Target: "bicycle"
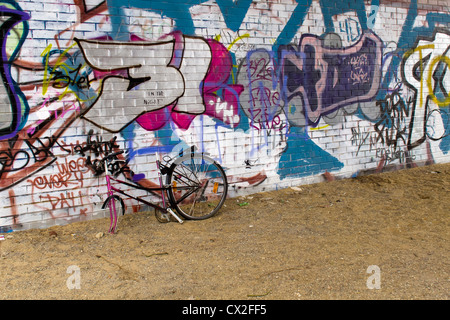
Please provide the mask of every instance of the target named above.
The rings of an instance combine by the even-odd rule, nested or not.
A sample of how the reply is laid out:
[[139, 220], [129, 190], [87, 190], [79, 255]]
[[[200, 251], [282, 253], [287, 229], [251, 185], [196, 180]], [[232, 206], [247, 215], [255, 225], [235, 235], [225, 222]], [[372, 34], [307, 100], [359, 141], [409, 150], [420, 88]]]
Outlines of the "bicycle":
[[[156, 164], [158, 171], [159, 187], [144, 187], [135, 182], [121, 180], [111, 175], [109, 169], [115, 161], [122, 161], [116, 157], [125, 151], [110, 153], [101, 160], [104, 166], [107, 189], [107, 198], [103, 204], [102, 209], [109, 208], [111, 221], [109, 232], [115, 234], [118, 223], [118, 207], [120, 215], [125, 215], [124, 201], [118, 194], [125, 196], [143, 203], [155, 209], [155, 215], [160, 222], [169, 222], [172, 215], [180, 224], [184, 222], [178, 215], [187, 220], [202, 220], [214, 216], [222, 206], [226, 198], [228, 190], [228, 182], [224, 171], [220, 164], [206, 154], [195, 152], [195, 148], [191, 148], [187, 153], [185, 149], [177, 157], [163, 156], [163, 163], [157, 159]], [[157, 192], [161, 194], [162, 206], [132, 195], [113, 185], [112, 181], [137, 189], [143, 190], [152, 193]], [[167, 176], [164, 184], [162, 176]], [[161, 217], [156, 214], [159, 210]]]

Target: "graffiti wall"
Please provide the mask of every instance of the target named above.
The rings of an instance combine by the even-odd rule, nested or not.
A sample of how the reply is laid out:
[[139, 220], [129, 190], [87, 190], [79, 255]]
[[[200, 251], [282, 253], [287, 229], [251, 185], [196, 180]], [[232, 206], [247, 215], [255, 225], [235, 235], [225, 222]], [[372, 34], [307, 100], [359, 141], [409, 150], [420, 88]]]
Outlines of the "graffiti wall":
[[[226, 169], [231, 197], [303, 184], [323, 181], [328, 177], [346, 178], [364, 174], [450, 161], [450, 11], [445, 1], [361, 0], [164, 0], [58, 0], [22, 1], [0, 0], [1, 47], [0, 124], [0, 226], [3, 231], [51, 226], [103, 216], [102, 203], [106, 198], [105, 175], [99, 160], [111, 152], [124, 151], [112, 169], [116, 175], [144, 186], [155, 184], [157, 180], [155, 160], [167, 155], [173, 156], [193, 145], [200, 151], [208, 153]], [[128, 213], [146, 209], [133, 199], [124, 199]]]

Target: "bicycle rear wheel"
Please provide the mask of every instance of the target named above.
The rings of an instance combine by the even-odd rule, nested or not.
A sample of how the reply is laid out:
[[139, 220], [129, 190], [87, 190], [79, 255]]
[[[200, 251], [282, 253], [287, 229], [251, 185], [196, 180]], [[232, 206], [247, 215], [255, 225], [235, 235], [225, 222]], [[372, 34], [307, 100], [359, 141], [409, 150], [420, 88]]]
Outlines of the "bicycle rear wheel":
[[174, 209], [182, 216], [187, 219], [200, 220], [209, 218], [216, 214], [222, 206], [226, 198], [228, 189], [227, 179], [223, 169], [214, 159], [202, 154], [187, 154], [187, 155], [177, 158], [171, 166], [167, 175], [166, 183], [171, 186], [168, 191], [168, 197]]

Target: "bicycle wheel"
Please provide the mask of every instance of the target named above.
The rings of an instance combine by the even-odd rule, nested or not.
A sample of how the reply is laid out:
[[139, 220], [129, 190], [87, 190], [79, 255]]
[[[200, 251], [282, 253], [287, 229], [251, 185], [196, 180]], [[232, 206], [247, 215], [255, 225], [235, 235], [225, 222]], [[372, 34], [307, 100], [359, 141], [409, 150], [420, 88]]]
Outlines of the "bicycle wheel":
[[168, 191], [169, 200], [176, 211], [182, 216], [187, 219], [200, 220], [209, 218], [216, 214], [223, 204], [226, 198], [228, 189], [227, 179], [223, 169], [214, 159], [202, 154], [187, 154], [187, 155], [177, 158], [171, 166], [167, 175], [167, 184], [171, 186]]
[[[108, 208], [110, 215], [110, 227], [109, 231], [110, 233], [114, 233], [117, 227], [119, 216], [124, 215], [125, 213], [125, 206], [123, 201], [122, 198], [116, 195], [112, 195], [114, 196], [109, 196], [103, 204], [101, 209], [105, 209]], [[115, 213], [114, 215], [114, 211], [115, 209]]]

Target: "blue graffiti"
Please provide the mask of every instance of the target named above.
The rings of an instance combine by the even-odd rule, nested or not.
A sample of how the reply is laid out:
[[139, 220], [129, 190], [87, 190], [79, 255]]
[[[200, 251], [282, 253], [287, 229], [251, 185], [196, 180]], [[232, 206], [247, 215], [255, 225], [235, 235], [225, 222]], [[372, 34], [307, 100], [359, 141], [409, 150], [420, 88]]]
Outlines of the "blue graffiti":
[[235, 1], [231, 0], [216, 0], [217, 3], [221, 11], [228, 29], [229, 27], [233, 31], [238, 31], [243, 21], [252, 2], [252, 0], [239, 0]]
[[314, 143], [308, 136], [305, 128], [291, 127], [288, 135], [287, 146], [282, 155], [279, 161], [278, 173], [281, 179], [290, 178], [297, 178], [324, 173], [327, 171], [336, 171], [343, 168], [344, 164]]
[[300, 27], [302, 26], [309, 9], [312, 3], [312, 0], [296, 0], [298, 3], [297, 7], [294, 10], [290, 18], [281, 32], [273, 46], [273, 52], [278, 52], [278, 47], [281, 45], [288, 45], [292, 40]]
[[411, 48], [414, 46], [419, 37], [432, 37], [438, 24], [445, 24], [450, 28], [450, 15], [442, 13], [428, 13], [426, 16], [427, 26], [413, 28], [413, 26], [418, 14], [418, 9], [417, 0], [413, 0], [410, 5], [407, 16], [403, 25], [401, 34], [398, 41], [396, 54], [393, 57], [385, 75], [379, 92], [377, 98], [382, 100], [388, 93], [389, 83], [398, 77], [399, 67], [401, 63], [403, 55]]
[[175, 23], [174, 30], [178, 30], [185, 34], [191, 35], [195, 33], [195, 28], [189, 9], [193, 6], [206, 2], [208, 0], [192, 0], [178, 1], [174, 0], [161, 2], [162, 1], [142, 0], [132, 0], [125, 2], [122, 0], [106, 0], [111, 20], [112, 30], [111, 38], [120, 41], [129, 41], [130, 33], [128, 29], [129, 22], [127, 20], [127, 16], [125, 12], [125, 8], [133, 8], [142, 9], [161, 14], [163, 16], [173, 19]]
[[63, 89], [67, 88], [77, 96], [78, 100], [83, 102], [87, 108], [95, 102], [95, 99], [99, 96], [91, 86], [89, 78], [90, 74], [92, 74], [92, 69], [88, 66], [87, 66], [81, 51], [70, 54], [61, 49], [51, 50], [51, 51], [44, 55], [42, 63], [45, 65], [50, 61], [52, 56], [57, 56], [64, 55], [64, 62], [54, 66], [49, 66], [49, 72], [52, 76], [52, 86], [57, 89]]
[[[8, 139], [13, 137], [25, 126], [29, 111], [29, 107], [26, 99], [16, 82], [12, 77], [11, 72], [11, 66], [24, 42], [27, 36], [29, 28], [27, 21], [30, 17], [27, 13], [23, 12], [19, 5], [13, 0], [0, 2], [0, 15], [2, 18], [0, 37], [0, 41], [2, 45], [1, 50], [1, 55], [0, 74], [4, 87], [0, 90], [7, 95], [10, 103], [10, 114], [5, 110], [1, 110], [11, 118], [9, 119], [0, 121], [1, 126], [0, 131], [0, 140]], [[22, 24], [20, 35], [16, 46], [12, 54], [8, 57], [6, 50], [7, 37], [17, 24]]]
[[[190, 11], [191, 7], [207, 2], [207, 0], [186, 0], [182, 1], [174, 0], [161, 1], [145, 0], [132, 0], [125, 2], [122, 0], [106, 0], [110, 15], [112, 28], [112, 38], [119, 41], [129, 41], [130, 33], [128, 27], [127, 17], [124, 8], [136, 8], [146, 10], [160, 14], [161, 16], [173, 19], [175, 23], [174, 30], [180, 31], [184, 34], [189, 35], [195, 35], [195, 26]], [[227, 27], [234, 31], [238, 31], [240, 26], [253, 0], [239, 0], [235, 1], [229, 0], [216, 0], [221, 11]]]
[[[355, 11], [357, 15], [362, 31], [369, 30], [368, 26], [364, 0], [320, 0], [319, 2], [321, 9], [325, 26], [325, 34], [336, 32], [332, 18], [333, 16], [351, 11]], [[291, 42], [301, 26], [302, 26], [305, 18], [313, 2], [312, 0], [295, 0], [298, 4], [294, 10], [289, 20], [286, 24], [273, 46], [273, 51], [277, 52], [280, 45], [287, 45]]]

